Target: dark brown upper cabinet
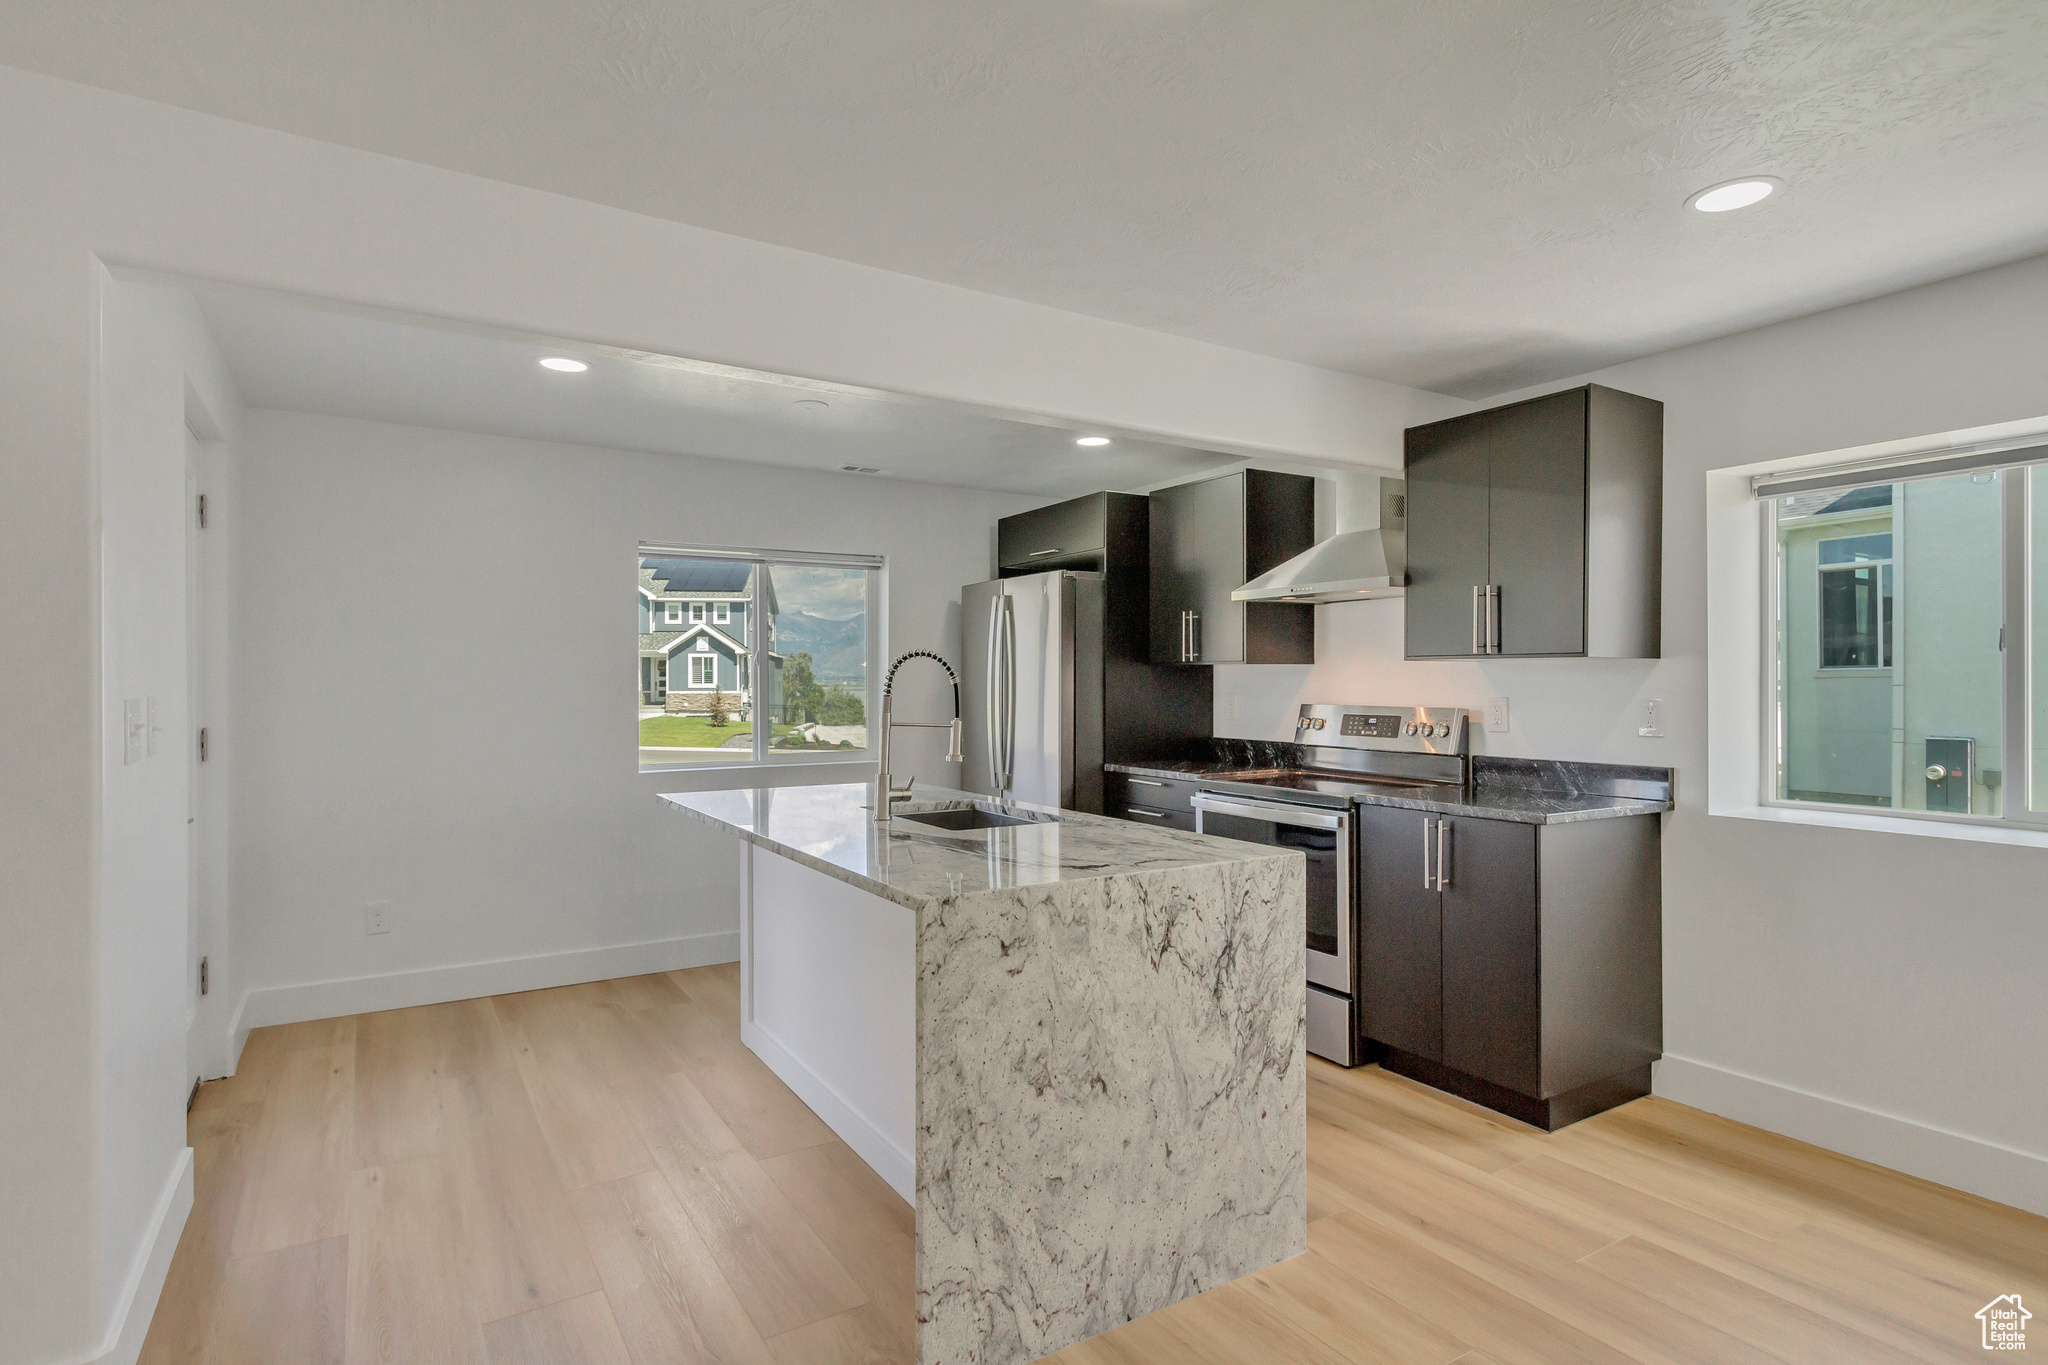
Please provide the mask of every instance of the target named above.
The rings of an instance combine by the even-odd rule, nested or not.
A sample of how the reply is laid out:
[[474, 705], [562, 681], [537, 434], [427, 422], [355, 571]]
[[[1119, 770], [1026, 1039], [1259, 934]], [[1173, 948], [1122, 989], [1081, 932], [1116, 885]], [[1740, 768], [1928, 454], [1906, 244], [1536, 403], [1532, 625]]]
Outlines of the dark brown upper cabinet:
[[1309, 603], [1233, 602], [1230, 594], [1250, 580], [1308, 549], [1314, 542], [1314, 481], [1312, 477], [1252, 469], [1155, 491], [1150, 498], [1151, 657], [1154, 663], [1202, 663], [1302, 664], [1314, 662], [1314, 608]]
[[1595, 384], [1406, 430], [1408, 584], [1405, 596], [1405, 654], [1410, 659], [1486, 656], [1656, 658], [1660, 651], [1662, 403]]
[[1115, 572], [1133, 564], [1142, 567], [1146, 556], [1148, 504], [1144, 495], [1102, 492], [1049, 505], [1000, 519], [997, 524], [997, 557], [1000, 576], [1007, 577], [1053, 569]]

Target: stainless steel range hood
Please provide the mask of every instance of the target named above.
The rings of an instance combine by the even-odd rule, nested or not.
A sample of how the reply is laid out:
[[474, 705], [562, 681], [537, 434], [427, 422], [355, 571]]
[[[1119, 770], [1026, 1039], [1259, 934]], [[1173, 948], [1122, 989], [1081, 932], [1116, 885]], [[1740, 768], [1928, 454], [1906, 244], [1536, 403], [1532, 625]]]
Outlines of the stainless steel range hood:
[[1399, 596], [1405, 594], [1405, 483], [1402, 479], [1360, 474], [1337, 478], [1336, 533], [1292, 559], [1232, 591], [1235, 601], [1336, 602]]

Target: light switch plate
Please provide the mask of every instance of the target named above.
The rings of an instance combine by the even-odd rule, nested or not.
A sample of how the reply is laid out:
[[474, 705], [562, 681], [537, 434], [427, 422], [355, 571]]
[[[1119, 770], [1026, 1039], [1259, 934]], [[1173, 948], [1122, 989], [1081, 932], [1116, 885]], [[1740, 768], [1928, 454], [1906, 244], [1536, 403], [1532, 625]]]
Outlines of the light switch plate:
[[364, 930], [367, 937], [390, 932], [390, 915], [391, 903], [387, 900], [367, 902], [365, 906]]
[[1507, 733], [1510, 728], [1508, 698], [1499, 696], [1488, 699], [1485, 712], [1485, 730], [1490, 733]]
[[147, 732], [147, 710], [144, 698], [130, 698], [124, 700], [123, 720], [124, 730], [124, 764], [130, 765], [140, 762], [144, 756]]
[[1660, 738], [1664, 737], [1663, 721], [1664, 711], [1662, 699], [1644, 699], [1641, 704], [1639, 727], [1638, 732], [1640, 737]]
[[148, 696], [145, 700], [145, 726], [146, 732], [145, 751], [147, 756], [154, 757], [157, 753], [160, 728], [157, 715], [158, 707], [156, 698]]

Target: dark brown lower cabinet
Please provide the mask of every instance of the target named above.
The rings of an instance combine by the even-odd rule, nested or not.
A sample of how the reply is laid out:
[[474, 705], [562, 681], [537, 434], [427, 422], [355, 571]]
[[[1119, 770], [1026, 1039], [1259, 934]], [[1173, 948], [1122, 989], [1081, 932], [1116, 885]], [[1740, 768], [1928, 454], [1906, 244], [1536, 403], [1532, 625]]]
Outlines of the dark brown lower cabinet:
[[1361, 854], [1360, 897], [1365, 919], [1360, 937], [1361, 1029], [1369, 1040], [1434, 1060], [1442, 1056], [1442, 900], [1432, 884], [1426, 884], [1434, 848], [1425, 847], [1431, 817], [1417, 811], [1365, 805], [1355, 815]]
[[1661, 1053], [1660, 901], [1657, 816], [1543, 825], [1365, 806], [1359, 810], [1361, 907], [1360, 1030], [1384, 1066], [1549, 1130], [1648, 1092], [1650, 1063]]
[[1441, 1061], [1446, 1066], [1515, 1091], [1536, 1095], [1542, 1085], [1540, 1052], [1536, 865], [1538, 826], [1502, 821], [1437, 817], [1448, 823], [1442, 868], [1443, 1031]]

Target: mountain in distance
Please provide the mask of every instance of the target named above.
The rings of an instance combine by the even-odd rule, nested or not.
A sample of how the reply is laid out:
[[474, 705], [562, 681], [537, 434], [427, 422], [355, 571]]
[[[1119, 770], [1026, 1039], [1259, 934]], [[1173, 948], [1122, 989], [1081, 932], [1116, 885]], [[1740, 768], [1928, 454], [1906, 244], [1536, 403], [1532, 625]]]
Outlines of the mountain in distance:
[[865, 682], [866, 629], [864, 614], [844, 619], [827, 618], [800, 611], [786, 611], [775, 617], [775, 651], [787, 659], [802, 651], [812, 655], [814, 676], [820, 683], [845, 682], [859, 689]]

